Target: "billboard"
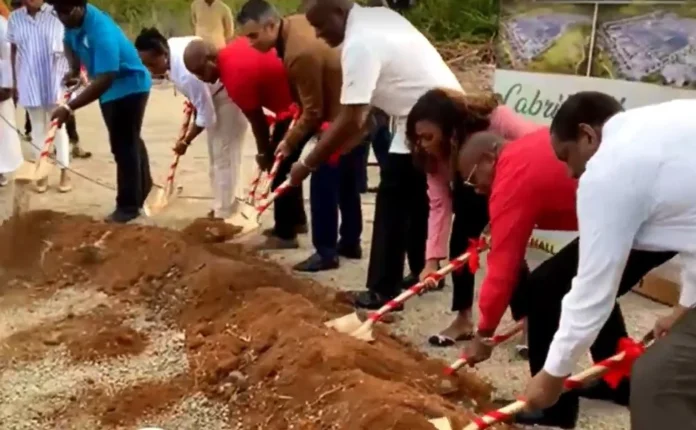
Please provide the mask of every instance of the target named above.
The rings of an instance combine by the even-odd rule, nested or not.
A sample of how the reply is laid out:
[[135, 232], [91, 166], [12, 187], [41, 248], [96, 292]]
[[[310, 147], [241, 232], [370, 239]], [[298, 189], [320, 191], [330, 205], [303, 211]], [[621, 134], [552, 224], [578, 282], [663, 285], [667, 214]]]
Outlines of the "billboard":
[[548, 123], [567, 96], [578, 91], [593, 90], [612, 94], [628, 108], [679, 98], [694, 98], [696, 86], [696, 3], [679, 1], [597, 1], [502, 0], [499, 33], [495, 48], [497, 60], [494, 87], [505, 103], [521, 114], [541, 123]]

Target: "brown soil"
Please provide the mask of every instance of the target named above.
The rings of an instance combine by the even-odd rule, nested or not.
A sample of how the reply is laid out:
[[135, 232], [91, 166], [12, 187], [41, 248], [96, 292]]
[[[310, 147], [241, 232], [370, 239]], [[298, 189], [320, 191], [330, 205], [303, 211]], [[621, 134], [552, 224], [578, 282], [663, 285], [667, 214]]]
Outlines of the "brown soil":
[[200, 243], [220, 243], [225, 242], [231, 239], [243, 228], [226, 223], [221, 219], [199, 218], [193, 221], [190, 225], [183, 229], [182, 233], [189, 243], [197, 244]]
[[147, 337], [124, 324], [125, 317], [116, 313], [104, 306], [100, 306], [88, 314], [77, 316], [70, 314], [63, 320], [54, 322], [16, 333], [6, 339], [0, 343], [0, 368], [4, 364], [16, 360], [26, 361], [40, 359], [50, 350], [61, 345], [65, 346], [72, 359], [79, 362], [90, 361], [128, 355], [139, 355], [147, 345]]
[[[444, 362], [431, 359], [402, 340], [388, 334], [383, 326], [376, 326], [376, 341], [369, 344], [330, 330], [322, 322], [352, 311], [330, 289], [293, 277], [281, 267], [250, 254], [239, 246], [212, 242], [200, 233], [201, 220], [185, 234], [153, 227], [112, 225], [47, 211], [37, 211], [7, 222], [0, 229], [0, 265], [13, 275], [31, 279], [40, 289], [53, 291], [66, 285], [95, 285], [124, 305], [137, 302], [184, 331], [191, 372], [177, 380], [134, 387], [111, 395], [120, 400], [115, 409], [105, 411], [106, 397], [93, 394], [79, 400], [85, 403], [81, 410], [101, 418], [103, 424], [131, 425], [141, 417], [170, 405], [173, 401], [200, 391], [230, 405], [230, 416], [245, 429], [331, 429], [386, 429], [433, 430], [427, 419], [443, 416], [450, 417], [456, 427], [465, 425], [473, 414], [456, 403], [471, 404], [472, 399], [484, 405], [491, 388], [471, 374], [464, 373], [452, 382], [454, 388], [446, 398], [440, 395]], [[97, 258], [86, 259], [80, 248], [95, 243], [107, 230], [111, 232]], [[120, 349], [118, 337], [113, 334], [106, 337], [117, 342], [93, 342], [86, 348], [103, 353]], [[22, 247], [11, 247], [18, 231], [22, 233]], [[124, 395], [134, 401], [120, 402]], [[48, 241], [51, 249], [42, 252]]]

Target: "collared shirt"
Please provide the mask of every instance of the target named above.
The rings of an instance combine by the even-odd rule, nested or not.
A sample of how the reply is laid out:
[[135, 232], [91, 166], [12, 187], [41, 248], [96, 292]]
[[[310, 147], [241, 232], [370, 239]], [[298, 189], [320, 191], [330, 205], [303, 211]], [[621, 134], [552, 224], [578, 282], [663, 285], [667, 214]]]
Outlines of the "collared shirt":
[[0, 88], [13, 88], [13, 74], [11, 62], [11, 49], [10, 44], [7, 39], [7, 18], [0, 16]]
[[247, 38], [240, 37], [235, 39], [218, 53], [218, 66], [220, 79], [232, 101], [246, 114], [264, 108], [275, 114], [286, 112], [293, 102], [286, 70], [274, 49], [263, 54], [252, 47]]
[[297, 147], [306, 136], [318, 132], [322, 124], [331, 121], [337, 116], [340, 109], [340, 96], [342, 75], [340, 61], [340, 50], [331, 47], [322, 40], [316, 37], [316, 32], [304, 15], [293, 15], [283, 19], [279, 32], [276, 49], [285, 66], [292, 89], [302, 110], [300, 116], [284, 138], [287, 145], [291, 148]]
[[680, 252], [683, 264], [679, 304], [690, 307], [696, 304], [696, 185], [696, 121], [692, 118], [696, 108], [696, 100], [677, 100], [630, 110], [616, 115], [605, 124], [599, 149], [590, 160], [580, 181], [577, 196], [577, 210], [579, 226], [579, 265], [571, 290], [563, 299], [561, 320], [543, 369], [555, 376], [565, 376], [572, 372], [577, 361], [589, 348], [613, 309], [622, 275], [631, 249]]
[[191, 5], [191, 15], [195, 30], [195, 35], [214, 44], [218, 48], [224, 47], [228, 41], [232, 39], [234, 32], [234, 24], [230, 8], [220, 0], [214, 0], [210, 5], [204, 0], [194, 0]]
[[63, 25], [53, 13], [53, 8], [47, 4], [43, 4], [33, 18], [24, 6], [12, 12], [8, 21], [7, 40], [16, 46], [17, 53], [16, 62], [17, 84], [19, 95], [19, 104], [24, 107], [49, 107], [57, 104], [60, 100], [62, 93], [61, 82], [68, 69], [68, 64], [63, 51], [63, 37], [64, 29]]
[[150, 73], [142, 63], [134, 46], [126, 37], [121, 29], [110, 16], [89, 3], [86, 8], [82, 27], [65, 30], [65, 42], [77, 56], [87, 71], [90, 78], [107, 73], [116, 73], [116, 77], [111, 86], [99, 99], [102, 104], [134, 94], [149, 92], [152, 82]]
[[491, 249], [487, 257], [487, 270], [479, 295], [479, 329], [495, 331], [512, 297], [524, 259], [528, 242], [534, 229], [570, 231], [577, 231], [576, 204], [577, 181], [571, 178], [564, 163], [557, 159], [552, 149], [548, 127], [543, 127], [537, 131], [510, 142], [503, 147], [497, 161], [489, 204]]
[[189, 37], [181, 37], [169, 38], [168, 43], [170, 54], [170, 70], [169, 77], [179, 91], [186, 96], [196, 109], [196, 125], [203, 128], [213, 127], [217, 121], [215, 108], [213, 102], [211, 86], [197, 78], [186, 69], [183, 58], [184, 51], [191, 41], [199, 39], [198, 37], [193, 36]]
[[[403, 118], [403, 122], [415, 103], [424, 93], [433, 88], [440, 87], [462, 90], [458, 81], [432, 44], [410, 22], [395, 11], [382, 7], [362, 7], [356, 4], [352, 8], [347, 19], [345, 35], [342, 51], [343, 84], [341, 96], [341, 105], [372, 105], [381, 109], [391, 116]], [[409, 153], [405, 137], [405, 127], [397, 125], [396, 133], [390, 148], [391, 153]]]

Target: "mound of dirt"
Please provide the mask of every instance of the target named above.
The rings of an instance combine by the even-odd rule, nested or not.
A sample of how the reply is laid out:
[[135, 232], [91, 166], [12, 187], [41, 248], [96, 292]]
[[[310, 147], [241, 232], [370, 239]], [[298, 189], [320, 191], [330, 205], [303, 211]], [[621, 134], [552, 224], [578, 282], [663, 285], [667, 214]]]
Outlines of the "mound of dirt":
[[[97, 288], [121, 304], [144, 306], [176, 329], [185, 333], [184, 342], [189, 365], [187, 373], [168, 380], [134, 385], [117, 393], [86, 389], [78, 400], [80, 408], [64, 408], [57, 414], [71, 414], [77, 409], [98, 419], [104, 428], [133, 425], [145, 416], [160, 412], [173, 402], [200, 393], [228, 406], [230, 422], [244, 429], [386, 429], [433, 430], [427, 419], [448, 416], [456, 428], [465, 425], [472, 418], [471, 405], [486, 405], [491, 388], [471, 374], [465, 372], [450, 381], [453, 388], [445, 397], [441, 396], [444, 362], [431, 359], [377, 325], [375, 342], [369, 344], [327, 329], [323, 322], [351, 311], [329, 288], [295, 278], [278, 265], [258, 258], [239, 246], [216, 242], [227, 233], [199, 220], [182, 233], [153, 227], [112, 225], [49, 211], [38, 211], [7, 222], [0, 227], [0, 265], [8, 275], [29, 280], [47, 295], [66, 287]], [[115, 356], [121, 346], [126, 354], [137, 353], [147, 339], [104, 330], [106, 336], [116, 341], [90, 342], [89, 351], [102, 349], [105, 356]], [[96, 245], [100, 257], [85, 259], [84, 248]]]

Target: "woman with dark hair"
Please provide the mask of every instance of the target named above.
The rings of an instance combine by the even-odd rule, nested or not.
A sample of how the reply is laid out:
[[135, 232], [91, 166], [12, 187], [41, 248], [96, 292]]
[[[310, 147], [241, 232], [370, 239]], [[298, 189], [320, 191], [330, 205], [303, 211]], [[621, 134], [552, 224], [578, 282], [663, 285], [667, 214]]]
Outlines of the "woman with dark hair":
[[203, 130], [207, 130], [207, 139], [210, 164], [209, 170], [214, 199], [208, 217], [227, 218], [233, 214], [235, 202], [234, 195], [241, 165], [243, 141], [248, 125], [244, 115], [237, 105], [233, 103], [221, 83], [208, 84], [200, 80], [186, 69], [183, 58], [186, 47], [194, 40], [201, 40], [197, 37], [176, 37], [167, 39], [155, 28], [144, 28], [135, 40], [135, 46], [141, 59], [153, 77], [167, 77], [182, 94], [187, 97], [195, 109], [195, 119], [193, 125], [182, 139], [176, 143], [174, 151], [182, 156], [193, 141]]
[[[407, 116], [406, 135], [416, 164], [426, 171], [430, 206], [425, 267], [420, 274], [420, 280], [439, 269], [440, 261], [447, 258], [447, 242], [449, 238], [449, 257], [455, 257], [466, 251], [470, 239], [478, 239], [488, 222], [487, 198], [455, 178], [454, 160], [459, 147], [475, 132], [491, 131], [507, 139], [515, 139], [535, 130], [540, 126], [526, 120], [507, 107], [501, 104], [495, 95], [467, 95], [462, 92], [445, 89], [434, 89], [425, 93], [417, 102]], [[458, 341], [470, 339], [473, 334], [472, 311], [474, 292], [474, 275], [465, 270], [452, 275], [454, 287], [452, 309], [457, 315], [452, 323], [438, 334], [429, 338], [431, 345], [445, 347], [453, 345]]]

